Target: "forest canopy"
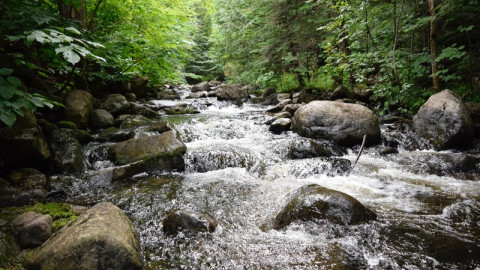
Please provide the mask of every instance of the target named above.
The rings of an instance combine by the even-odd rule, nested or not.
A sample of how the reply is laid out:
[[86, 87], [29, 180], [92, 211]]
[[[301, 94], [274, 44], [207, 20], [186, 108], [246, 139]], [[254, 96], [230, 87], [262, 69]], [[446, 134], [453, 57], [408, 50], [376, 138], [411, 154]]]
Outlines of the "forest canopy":
[[[9, 125], [26, 108], [33, 111], [37, 107], [58, 105], [50, 97], [77, 88], [96, 92], [99, 86], [118, 81], [129, 81], [137, 77], [148, 77], [149, 85], [158, 86], [165, 84], [194, 83], [206, 80], [224, 80], [258, 85], [260, 89], [273, 88], [280, 92], [302, 90], [313, 93], [332, 90], [341, 84], [351, 89], [370, 90], [376, 95], [379, 111], [413, 112], [433, 93], [445, 89], [451, 89], [468, 101], [480, 101], [479, 79], [480, 75], [480, 0], [391, 0], [387, 1], [365, 0], [332, 1], [322, 0], [187, 0], [126, 0], [2, 0], [0, 4], [0, 88], [1, 121]], [[26, 85], [28, 90], [22, 89], [22, 84]]]

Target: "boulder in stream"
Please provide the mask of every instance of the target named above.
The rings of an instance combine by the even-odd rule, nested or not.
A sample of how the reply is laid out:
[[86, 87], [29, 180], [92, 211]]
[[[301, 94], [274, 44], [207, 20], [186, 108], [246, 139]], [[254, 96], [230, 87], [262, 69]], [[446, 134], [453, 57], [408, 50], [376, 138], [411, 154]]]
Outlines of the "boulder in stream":
[[88, 124], [91, 112], [93, 111], [93, 99], [92, 95], [88, 92], [81, 90], [73, 90], [66, 96], [65, 101], [65, 119], [72, 122], [79, 128], [86, 128]]
[[120, 94], [109, 94], [105, 99], [101, 105], [100, 108], [106, 110], [115, 116], [125, 113], [130, 109], [130, 104], [124, 96]]
[[346, 151], [337, 146], [335, 143], [327, 141], [316, 141], [309, 139], [302, 139], [300, 140], [296, 140], [291, 143], [289, 150], [288, 157], [292, 159], [300, 159], [320, 157], [324, 157], [339, 156], [346, 155]]
[[113, 115], [111, 114], [107, 111], [103, 109], [97, 109], [92, 112], [90, 119], [90, 127], [94, 129], [101, 129], [111, 127], [114, 125], [115, 121]]
[[116, 164], [126, 164], [135, 162], [141, 160], [145, 162], [146, 169], [151, 170], [170, 170], [174, 169], [183, 170], [185, 166], [183, 156], [186, 152], [186, 147], [179, 138], [177, 131], [171, 130], [158, 135], [137, 138], [111, 145], [108, 151], [111, 158]]
[[249, 98], [249, 95], [247, 91], [243, 89], [238, 85], [234, 84], [226, 84], [219, 86], [216, 91], [218, 100], [234, 100], [241, 101]]
[[449, 90], [445, 90], [430, 97], [424, 105], [423, 104], [413, 119], [413, 126], [416, 133], [422, 138], [428, 141], [436, 150], [440, 150], [456, 148], [467, 148], [471, 146], [473, 142], [473, 128], [469, 110], [459, 97]]
[[277, 134], [279, 134], [283, 132], [284, 131], [288, 131], [290, 128], [292, 122], [290, 118], [278, 118], [280, 119], [276, 119], [270, 126], [269, 129], [272, 133]]
[[132, 223], [118, 207], [108, 202], [103, 202], [94, 206], [76, 220], [73, 224], [63, 229], [57, 234], [51, 238], [38, 249], [28, 258], [27, 265], [30, 269], [60, 269], [64, 270], [75, 269], [142, 269], [144, 264], [137, 233]]
[[198, 92], [207, 92], [211, 90], [211, 87], [209, 82], [202, 82], [195, 85], [191, 88], [191, 90], [193, 93]]
[[287, 204], [274, 219], [272, 228], [277, 230], [282, 229], [294, 222], [299, 221], [304, 221], [320, 222], [323, 220], [336, 224], [349, 225], [360, 224], [371, 220], [375, 220], [377, 216], [374, 212], [364, 206], [354, 198], [344, 193], [337, 191], [328, 189], [315, 184], [311, 184], [300, 188], [292, 193]]
[[371, 145], [379, 142], [381, 138], [379, 123], [378, 119], [371, 110], [363, 106], [355, 104], [349, 104], [331, 101], [314, 101], [301, 107], [295, 112], [293, 123], [294, 131], [300, 135], [309, 138], [331, 140], [343, 146], [350, 146], [362, 143], [363, 136], [367, 134], [367, 144]]
[[50, 145], [52, 150], [52, 158], [55, 169], [59, 172], [73, 173], [80, 172], [84, 171], [86, 167], [82, 150], [82, 147], [78, 141], [62, 130], [58, 129], [53, 131], [51, 135], [50, 141]]
[[191, 234], [200, 233], [213, 233], [217, 227], [218, 223], [213, 217], [207, 214], [196, 212], [195, 211], [177, 210], [168, 215], [163, 221], [163, 231], [168, 234], [176, 234], [182, 232]]

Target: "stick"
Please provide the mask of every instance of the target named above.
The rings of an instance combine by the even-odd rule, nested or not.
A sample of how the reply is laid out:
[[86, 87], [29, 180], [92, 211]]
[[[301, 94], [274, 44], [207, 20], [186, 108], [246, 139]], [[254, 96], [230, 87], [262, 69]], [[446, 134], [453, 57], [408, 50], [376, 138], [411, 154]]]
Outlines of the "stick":
[[352, 165], [352, 169], [357, 163], [363, 151], [366, 141], [367, 135], [364, 135], [362, 144], [357, 156], [357, 157], [353, 166]]

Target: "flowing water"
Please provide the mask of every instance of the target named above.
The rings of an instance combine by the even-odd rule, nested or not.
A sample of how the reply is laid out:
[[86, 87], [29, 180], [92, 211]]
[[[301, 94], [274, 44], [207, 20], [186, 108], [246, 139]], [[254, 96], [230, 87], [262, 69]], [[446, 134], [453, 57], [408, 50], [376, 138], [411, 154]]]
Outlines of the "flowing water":
[[[399, 154], [379, 156], [379, 147], [366, 149], [355, 168], [348, 174], [335, 172], [331, 160], [322, 158], [290, 159], [288, 154], [293, 143], [306, 140], [291, 132], [274, 136], [263, 123], [270, 118], [265, 112], [266, 107], [246, 103], [241, 107], [210, 99], [195, 103], [202, 113], [195, 115], [162, 117], [174, 123], [188, 149], [185, 158], [186, 172], [160, 172], [140, 174], [127, 181], [89, 185], [77, 184], [67, 199], [73, 203], [90, 205], [102, 201], [110, 201], [122, 208], [133, 221], [139, 233], [147, 269], [480, 269], [480, 180], [462, 180], [453, 173], [443, 173], [442, 168], [450, 166], [442, 159], [428, 158], [455, 154], [404, 150], [401, 145], [409, 134], [387, 125], [382, 126], [383, 137], [400, 140]], [[303, 222], [293, 223], [283, 230], [262, 230], [286, 202], [287, 195], [298, 188], [313, 183], [349, 194], [379, 215], [377, 220], [366, 224], [349, 226]], [[162, 233], [162, 221], [170, 211], [176, 209], [192, 210], [210, 214], [218, 220], [219, 224], [214, 234], [193, 236], [183, 235], [169, 236]], [[91, 171], [106, 170], [113, 165], [101, 154], [102, 144], [92, 144], [88, 151]], [[349, 149], [343, 159], [355, 161], [357, 148]], [[478, 161], [471, 170], [469, 178], [476, 178]], [[149, 136], [140, 129], [137, 136]]]

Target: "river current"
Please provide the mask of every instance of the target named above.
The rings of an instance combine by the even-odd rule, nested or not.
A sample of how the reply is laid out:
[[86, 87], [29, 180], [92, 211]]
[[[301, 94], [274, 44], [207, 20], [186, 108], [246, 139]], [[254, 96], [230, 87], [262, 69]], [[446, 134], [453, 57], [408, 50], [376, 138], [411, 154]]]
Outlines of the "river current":
[[[201, 111], [200, 115], [164, 116], [158, 119], [169, 120], [179, 132], [188, 149], [185, 158], [186, 167], [184, 172], [148, 172], [138, 175], [127, 181], [80, 189], [69, 196], [68, 201], [89, 206], [101, 201], [111, 201], [122, 209], [132, 219], [139, 234], [147, 269], [480, 269], [480, 184], [475, 173], [465, 178], [452, 173], [441, 173], [449, 164], [437, 156], [456, 156], [453, 152], [409, 151], [404, 149], [400, 140], [399, 153], [383, 156], [379, 154], [381, 146], [366, 148], [357, 164], [349, 174], [332, 172], [332, 161], [324, 158], [290, 159], [288, 154], [292, 144], [307, 140], [290, 131], [275, 136], [264, 123], [272, 117], [265, 113], [266, 107], [248, 103], [238, 106], [212, 99], [189, 101]], [[289, 193], [311, 183], [347, 193], [378, 214], [378, 219], [365, 224], [351, 226], [302, 222], [293, 223], [283, 230], [269, 230], [264, 227], [285, 204]], [[211, 214], [220, 223], [213, 234], [192, 236], [185, 235], [169, 236], [162, 233], [162, 220], [174, 209], [191, 210]], [[409, 135], [385, 123], [382, 127], [382, 136], [401, 140]], [[90, 161], [90, 170], [99, 170], [112, 165], [101, 160]], [[354, 162], [359, 148], [355, 147], [340, 158]], [[137, 136], [149, 135], [138, 128]]]

